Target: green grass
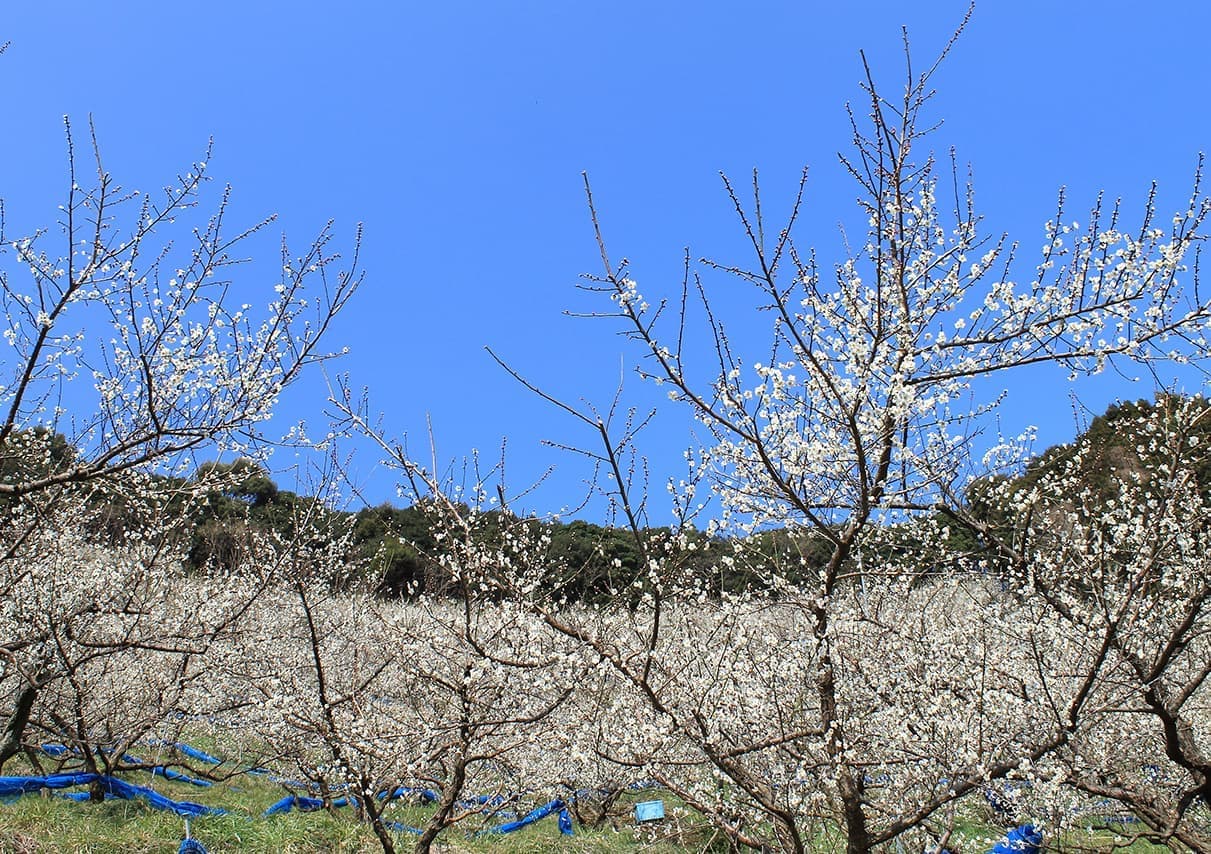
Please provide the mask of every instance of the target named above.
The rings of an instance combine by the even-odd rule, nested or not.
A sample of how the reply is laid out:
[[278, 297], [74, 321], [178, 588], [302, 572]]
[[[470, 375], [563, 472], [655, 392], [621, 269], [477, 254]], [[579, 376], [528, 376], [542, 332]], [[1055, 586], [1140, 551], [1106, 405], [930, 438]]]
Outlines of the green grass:
[[[143, 774], [131, 774], [125, 778], [177, 800], [187, 800], [225, 808], [231, 814], [190, 819], [191, 833], [212, 852], [269, 852], [285, 854], [318, 854], [322, 852], [376, 852], [382, 849], [369, 826], [359, 822], [349, 809], [263, 816], [262, 811], [285, 794], [284, 789], [261, 778], [243, 777], [205, 789]], [[0, 805], [0, 851], [26, 854], [94, 852], [105, 854], [175, 851], [185, 833], [184, 818], [155, 810], [138, 801], [109, 800], [99, 804], [70, 802], [52, 793], [29, 794]], [[577, 827], [574, 837], [560, 836], [554, 816], [510, 835], [478, 835], [474, 832], [501, 820], [473, 818], [444, 832], [435, 848], [440, 851], [521, 854], [556, 851], [577, 852], [643, 851], [658, 854], [701, 849], [710, 842], [711, 832], [698, 820], [673, 819], [637, 830], [624, 816], [616, 829], [587, 830]], [[388, 808], [388, 819], [414, 825], [423, 824], [430, 812], [424, 807], [400, 803]], [[399, 851], [410, 851], [414, 837], [405, 833], [397, 835]]]
[[[138, 773], [125, 778], [178, 800], [188, 800], [228, 809], [229, 815], [191, 819], [192, 834], [212, 852], [263, 852], [275, 854], [319, 854], [323, 852], [377, 852], [382, 849], [368, 825], [358, 822], [350, 809], [262, 817], [262, 812], [286, 793], [283, 787], [260, 777], [241, 776], [205, 789]], [[185, 832], [184, 818], [154, 810], [139, 801], [112, 800], [97, 804], [72, 802], [48, 793], [24, 796], [0, 805], [0, 854], [45, 854], [175, 852]], [[443, 833], [434, 849], [452, 854], [539, 854], [543, 851], [664, 854], [727, 850], [701, 818], [689, 814], [665, 795], [667, 820], [636, 827], [630, 817], [634, 801], [652, 799], [653, 793], [627, 793], [616, 806], [614, 826], [586, 830], [577, 825], [574, 837], [560, 836], [553, 816], [511, 835], [475, 834], [479, 829], [499, 823], [502, 819], [477, 816]], [[1118, 849], [1112, 829], [1093, 832], [1071, 831], [1058, 839], [1048, 839], [1048, 851], [1122, 851], [1143, 854], [1168, 850], [1140, 842]], [[961, 822], [947, 848], [965, 854], [983, 854], [1003, 832], [978, 821]], [[431, 808], [400, 802], [389, 807], [386, 818], [407, 824], [423, 825]], [[398, 850], [409, 851], [415, 838], [408, 834], [397, 834]], [[818, 839], [820, 850], [835, 850], [836, 838]]]

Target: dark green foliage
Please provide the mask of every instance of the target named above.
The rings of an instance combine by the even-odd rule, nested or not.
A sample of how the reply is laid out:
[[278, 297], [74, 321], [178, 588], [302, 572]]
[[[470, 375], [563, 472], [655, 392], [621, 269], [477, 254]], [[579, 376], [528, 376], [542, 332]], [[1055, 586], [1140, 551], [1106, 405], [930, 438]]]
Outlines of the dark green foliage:
[[[1021, 541], [1028, 522], [1006, 508], [1007, 499], [1063, 475], [1071, 494], [1082, 493], [1087, 507], [1117, 496], [1126, 481], [1137, 496], [1161, 487], [1154, 481], [1166, 460], [1184, 460], [1205, 500], [1211, 493], [1211, 402], [1163, 395], [1154, 400], [1116, 404], [1094, 420], [1073, 443], [1052, 447], [1030, 462], [1019, 477], [991, 476], [974, 482], [966, 494], [966, 523], [955, 517], [925, 516], [872, 532], [860, 554], [866, 570], [910, 572], [920, 576], [957, 571], [1009, 572], [1011, 559], [989, 539], [1011, 544]], [[544, 596], [590, 604], [633, 604], [649, 583], [644, 554], [659, 559], [665, 592], [676, 592], [691, 581], [714, 596], [749, 590], [776, 592], [774, 578], [798, 585], [812, 585], [833, 551], [827, 536], [816, 530], [772, 529], [729, 541], [690, 530], [675, 536], [668, 528], [649, 528], [638, 533], [577, 520], [568, 522], [518, 518], [498, 509], [475, 515], [475, 530], [464, 532], [479, 546], [507, 548], [505, 529], [546, 542], [541, 552]], [[403, 509], [385, 503], [350, 514], [331, 510], [313, 498], [280, 489], [263, 467], [247, 459], [200, 465], [194, 480], [221, 483], [190, 511], [188, 562], [193, 570], [232, 571], [252, 554], [253, 543], [293, 543], [305, 527], [316, 548], [349, 531], [348, 573], [332, 583], [370, 587], [385, 596], [456, 595], [460, 592], [444, 569], [442, 552], [434, 537], [438, 507], [419, 502]], [[14, 433], [0, 450], [0, 476], [11, 479], [44, 476], [71, 465], [77, 454], [62, 436], [40, 429]], [[88, 528], [101, 542], [117, 543], [142, 522], [141, 510], [96, 488], [92, 493]], [[186, 483], [160, 476], [152, 480], [173, 494]]]
[[[14, 485], [26, 483], [65, 471], [73, 464], [77, 456], [76, 451], [62, 434], [53, 432], [46, 427], [37, 427], [30, 430], [15, 430], [0, 445], [0, 481]], [[0, 497], [0, 510], [14, 506], [20, 499], [8, 495]]]
[[[1211, 492], [1211, 457], [1205, 451], [1211, 441], [1211, 403], [1201, 396], [1190, 399], [1162, 393], [1154, 402], [1140, 401], [1114, 404], [1102, 415], [1096, 417], [1087, 430], [1071, 443], [1053, 446], [1030, 462], [1021, 476], [1011, 480], [1001, 476], [985, 478], [974, 483], [967, 493], [968, 508], [975, 517], [996, 523], [1002, 521], [1002, 496], [1007, 492], [1025, 491], [1065, 473], [1071, 495], [1080, 494], [1103, 503], [1118, 495], [1124, 483], [1130, 483], [1149, 494], [1158, 487], [1158, 473], [1169, 460], [1183, 461], [1191, 466], [1201, 494], [1206, 498]], [[1188, 403], [1197, 415], [1191, 419], [1189, 409], [1181, 420], [1176, 417], [1177, 409]]]
[[598, 604], [609, 601], [621, 593], [629, 593], [641, 569], [641, 558], [638, 546], [630, 532], [576, 520], [569, 523], [552, 523], [549, 530], [550, 542], [550, 585], [569, 600]]
[[0, 474], [5, 480], [30, 479], [64, 470], [76, 460], [77, 454], [64, 435], [43, 427], [36, 427], [27, 431], [14, 431], [0, 447]]
[[779, 528], [756, 533], [744, 539], [739, 550], [739, 559], [729, 572], [720, 575], [720, 587], [723, 592], [737, 592], [744, 589], [768, 589], [770, 579], [778, 578], [794, 585], [814, 583], [832, 554], [833, 546], [819, 531]]
[[426, 559], [424, 554], [431, 554], [434, 546], [431, 528], [425, 521], [423, 511], [413, 507], [400, 509], [384, 503], [372, 508], [366, 508], [356, 513], [353, 531], [353, 541], [359, 555], [365, 559], [370, 581], [382, 595], [395, 597], [423, 592], [427, 575], [432, 576], [436, 569], [432, 561]]
[[348, 514], [332, 511], [316, 499], [280, 489], [262, 466], [245, 458], [231, 463], [209, 462], [199, 467], [195, 480], [201, 482], [216, 481], [222, 485], [208, 492], [200, 506], [193, 510], [193, 522], [188, 559], [189, 566], [195, 570], [232, 571], [254, 553], [254, 540], [259, 547], [273, 549], [275, 545], [295, 542], [304, 530], [308, 539], [305, 545], [311, 548], [323, 547], [325, 538], [339, 536]]
[[196, 479], [200, 481], [213, 478], [222, 478], [231, 484], [221, 491], [221, 495], [229, 500], [254, 507], [263, 507], [277, 499], [279, 490], [264, 468], [252, 460], [241, 458], [230, 463], [214, 462], [203, 463], [198, 469]]
[[[1013, 572], [1016, 553], [1024, 557], [1037, 539], [1073, 535], [1064, 527], [1056, 528], [1056, 514], [1073, 514], [1083, 527], [1096, 526], [1096, 517], [1104, 508], [1126, 501], [1138, 507], [1153, 499], [1167, 500], [1178, 482], [1186, 477], [1205, 503], [1211, 494], [1211, 401], [1160, 393], [1154, 401], [1143, 400], [1114, 404], [1071, 443], [1051, 447], [1030, 462], [1018, 478], [998, 476], [977, 480], [967, 492], [967, 512], [983, 533], [969, 529], [978, 547], [983, 549], [984, 564], [999, 573]], [[1130, 555], [1121, 555], [1124, 564], [1129, 563]]]
[[[135, 472], [116, 470], [110, 479], [77, 478], [76, 467], [81, 456], [63, 435], [41, 426], [32, 429], [12, 431], [0, 444], [0, 480], [19, 489], [18, 495], [0, 495], [0, 524], [13, 522], [13, 510], [39, 508], [32, 516], [27, 515], [19, 524], [30, 525], [31, 519], [68, 499], [80, 502], [84, 509], [77, 519], [83, 530], [98, 543], [115, 546], [125, 542], [129, 532], [145, 528], [157, 511], [136, 498], [139, 490], [127, 488], [131, 481], [138, 481], [143, 477]], [[152, 477], [153, 481], [163, 486], [165, 493], [169, 493], [177, 482], [168, 477]], [[31, 496], [28, 486], [40, 483], [35, 496]], [[55, 482], [44, 482], [53, 477]]]

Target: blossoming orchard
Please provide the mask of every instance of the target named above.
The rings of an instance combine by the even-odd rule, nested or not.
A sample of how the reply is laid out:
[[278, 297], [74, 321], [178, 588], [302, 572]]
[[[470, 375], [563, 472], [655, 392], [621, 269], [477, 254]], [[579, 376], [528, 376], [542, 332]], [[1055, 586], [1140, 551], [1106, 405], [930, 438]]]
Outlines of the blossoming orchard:
[[[3, 359], [0, 392], [0, 766], [9, 779], [81, 774], [91, 801], [104, 801], [116, 777], [168, 786], [168, 771], [223, 788], [261, 783], [361, 824], [386, 853], [476, 839], [538, 804], [559, 801], [571, 836], [634, 824], [633, 795], [662, 800], [668, 819], [634, 829], [635, 846], [675, 821], [685, 851], [985, 851], [1010, 829], [1029, 822], [1055, 850], [1150, 844], [1211, 852], [1211, 566], [1211, 403], [1160, 388], [1154, 401], [1109, 413], [1084, 439], [1032, 458], [1030, 436], [998, 436], [1002, 378], [1036, 366], [1055, 366], [1078, 397], [1089, 376], [1130, 363], [1159, 376], [1167, 365], [1205, 367], [1211, 299], [1198, 285], [1197, 250], [1211, 205], [1195, 172], [1188, 204], [1173, 213], [1098, 199], [1078, 210], [1061, 194], [1041, 244], [983, 232], [973, 193], [954, 159], [939, 163], [930, 113], [934, 65], [886, 91], [868, 71], [845, 164], [867, 227], [843, 257], [819, 258], [797, 230], [804, 185], [784, 219], [772, 221], [758, 184], [723, 183], [750, 255], [747, 263], [689, 262], [681, 282], [648, 281], [609, 245], [610, 218], [584, 183], [601, 265], [582, 285], [634, 349], [642, 375], [698, 421], [697, 441], [687, 435], [686, 478], [670, 486], [674, 525], [648, 525], [640, 410], [562, 400], [502, 358], [520, 393], [539, 396], [569, 427], [561, 446], [591, 463], [614, 520], [579, 551], [561, 545], [561, 522], [512, 511], [503, 463], [445, 466], [378, 427], [375, 397], [344, 376], [331, 379], [324, 438], [271, 434], [270, 417], [284, 390], [341, 350], [328, 330], [360, 285], [359, 234], [328, 227], [300, 252], [283, 241], [278, 277], [256, 294], [239, 282], [242, 247], [268, 224], [233, 227], [200, 159], [159, 195], [123, 189], [105, 168], [96, 136], [67, 127], [67, 182], [58, 221], [31, 235], [2, 234]], [[396, 476], [412, 527], [331, 505], [322, 487], [342, 475], [341, 441], [370, 441]], [[283, 442], [307, 449], [323, 462], [315, 496], [284, 498], [254, 475]], [[769, 334], [758, 352], [742, 351], [733, 329], [756, 323]], [[737, 285], [749, 295], [751, 317], [735, 307]]]

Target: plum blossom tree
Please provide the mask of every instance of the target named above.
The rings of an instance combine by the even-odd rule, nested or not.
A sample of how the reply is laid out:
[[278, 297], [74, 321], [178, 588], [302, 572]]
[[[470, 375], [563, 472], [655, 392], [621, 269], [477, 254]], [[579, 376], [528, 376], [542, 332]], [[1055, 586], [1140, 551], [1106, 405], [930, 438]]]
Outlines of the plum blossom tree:
[[[320, 342], [361, 281], [357, 266], [360, 231], [345, 268], [339, 271], [330, 223], [299, 256], [282, 240], [279, 266], [261, 293], [234, 278], [244, 246], [273, 219], [233, 232], [227, 224], [230, 189], [222, 191], [209, 216], [199, 214], [208, 181], [205, 159], [193, 164], [158, 194], [124, 190], [104, 168], [95, 134], [90, 127], [91, 158], [80, 157], [67, 123], [67, 194], [56, 224], [18, 237], [0, 231], [0, 303], [3, 307], [4, 377], [0, 384], [0, 498], [3, 502], [3, 595], [13, 615], [41, 602], [49, 622], [9, 623], [0, 641], [7, 720], [0, 749], [0, 765], [16, 753], [38, 694], [70, 672], [47, 663], [62, 658], [56, 645], [64, 626], [115, 617], [106, 606], [127, 589], [94, 590], [95, 602], [84, 594], [88, 585], [108, 582], [141, 589], [139, 567], [157, 579], [180, 558], [174, 539], [155, 513], [180, 514], [196, 495], [222, 486], [221, 473], [189, 479], [197, 452], [258, 457], [268, 446], [267, 422], [281, 394], [307, 367], [330, 356]], [[91, 560], [74, 567], [53, 559], [32, 559], [30, 549], [53, 532], [72, 544], [63, 554], [74, 553], [81, 537], [99, 541], [103, 533], [123, 549], [97, 560], [124, 563], [123, 573], [88, 576]], [[122, 644], [138, 644], [138, 637], [123, 635]], [[69, 530], [90, 523], [93, 530]]]
[[1081, 441], [1029, 479], [995, 484], [996, 525], [978, 522], [982, 536], [1001, 560], [1002, 570], [1078, 633], [1107, 650], [1092, 722], [1086, 722], [1059, 772], [1077, 790], [1121, 803], [1138, 817], [1144, 829], [1140, 834], [1158, 842], [1178, 841], [1197, 851], [1209, 847], [1203, 804], [1208, 803], [1207, 676], [1211, 671], [1211, 649], [1207, 645], [1208, 613], [1206, 448], [1202, 441], [1210, 411], [1205, 400], [1164, 394], [1157, 403], [1116, 421], [1115, 469], [1109, 492], [1085, 476], [1097, 446]]
[[[42, 745], [53, 744], [61, 759], [94, 774], [175, 764], [173, 760], [144, 760], [148, 737], [171, 743], [190, 719], [229, 712], [234, 700], [209, 688], [209, 658], [218, 643], [239, 635], [247, 609], [264, 592], [266, 576], [184, 576], [179, 546], [179, 515], [163, 501], [148, 509], [166, 521], [138, 518], [139, 534], [122, 543], [104, 542], [91, 533], [89, 523], [100, 511], [85, 500], [66, 503], [53, 514], [42, 512], [19, 544], [12, 545], [0, 569], [5, 596], [0, 622], [7, 645], [1, 684], [18, 698], [5, 735], [6, 760], [24, 748], [33, 765], [39, 765]], [[99, 781], [92, 789], [95, 799], [103, 795]]]
[[[468, 820], [489, 818], [524, 792], [551, 791], [567, 769], [544, 759], [542, 743], [550, 738], [585, 664], [577, 646], [553, 631], [521, 605], [483, 594], [475, 567], [491, 564], [501, 557], [501, 545], [456, 522], [465, 506], [454, 502], [423, 508], [441, 543], [425, 555], [441, 568], [452, 593], [401, 600], [383, 598], [372, 584], [351, 588], [330, 583], [350, 575], [351, 523], [341, 536], [295, 537], [284, 544], [296, 568], [278, 576], [288, 582], [253, 608], [244, 646], [224, 657], [228, 680], [249, 701], [241, 713], [254, 744], [274, 746], [268, 760], [317, 787], [328, 802], [347, 797], [388, 854], [398, 850], [401, 830], [416, 854], [427, 854], [444, 832]], [[425, 800], [433, 809], [421, 827], [401, 828], [391, 819], [391, 807], [399, 800]], [[515, 549], [539, 548], [540, 538], [512, 544]], [[305, 547], [308, 541], [326, 544], [318, 550]]]
[[[976, 478], [1016, 472], [1025, 462], [1030, 438], [988, 439], [1001, 397], [997, 379], [1031, 366], [1052, 365], [1075, 381], [1120, 362], [1152, 367], [1202, 358], [1211, 311], [1190, 261], [1210, 207], [1200, 188], [1201, 163], [1188, 204], [1169, 219], [1158, 217], [1154, 187], [1137, 221], [1099, 197], [1083, 226], [1072, 220], [1062, 193], [1036, 261], [1025, 264], [1019, 243], [982, 233], [970, 183], [963, 192], [955, 164], [946, 175], [925, 147], [932, 128], [925, 116], [937, 63], [919, 72], [910, 63], [902, 95], [885, 97], [866, 68], [867, 121], [850, 112], [855, 148], [841, 162], [859, 186], [866, 236], [828, 267], [799, 247], [795, 233], [804, 184], [784, 225], [770, 229], [755, 176], [751, 205], [726, 177], [723, 184], [752, 250], [752, 263], [707, 261], [667, 298], [645, 298], [625, 262], [613, 263], [585, 180], [603, 268], [585, 287], [612, 304], [597, 315], [615, 319], [644, 355], [642, 374], [689, 408], [711, 437], [689, 457], [720, 498], [733, 533], [784, 527], [790, 541], [817, 544], [799, 559], [762, 568], [777, 604], [729, 596], [689, 618], [678, 610], [708, 585], [680, 570], [642, 524], [643, 497], [632, 488], [635, 423], [567, 405], [524, 383], [570, 414], [596, 438], [589, 455], [609, 474], [605, 488], [631, 529], [645, 566], [638, 603], [622, 623], [604, 612], [571, 610], [537, 585], [543, 569], [507, 553], [476, 570], [479, 583], [531, 606], [552, 627], [585, 646], [612, 675], [631, 723], [603, 733], [597, 749], [612, 760], [653, 775], [712, 820], [734, 845], [802, 852], [822, 834], [854, 854], [918, 833], [945, 840], [958, 809], [993, 780], [1021, 777], [1047, 792], [1060, 786], [1131, 802], [1131, 788], [1084, 764], [1122, 695], [1123, 678], [1136, 685], [1132, 711], [1154, 719], [1159, 741], [1185, 781], [1168, 801], [1150, 789], [1135, 798], [1155, 836], [1200, 847], [1186, 812], [1205, 789], [1206, 765], [1191, 714], [1204, 682], [1199, 512], [1175, 509], [1184, 494], [1173, 465], [1160, 469], [1167, 502], [1085, 504], [1074, 519], [1053, 511], [1064, 531], [1088, 525], [1081, 549], [1054, 536], [1046, 549], [1036, 536], [998, 542], [968, 503]], [[735, 351], [706, 279], [720, 273], [752, 287], [755, 308], [770, 320], [770, 341], [759, 363]], [[1010, 555], [1024, 585], [945, 581], [946, 593], [923, 594], [921, 573], [999, 567]], [[1086, 587], [1110, 536], [1121, 538], [1115, 602], [1095, 607]], [[404, 478], [441, 492], [398, 445], [379, 439]], [[334, 403], [361, 430], [369, 426], [345, 393]], [[473, 501], [451, 523], [456, 529], [486, 511]], [[1160, 549], [1180, 567], [1169, 572], [1147, 557]], [[479, 482], [463, 496], [504, 497]], [[1011, 512], [1028, 515], [1035, 503], [1016, 495]], [[1181, 595], [1160, 597], [1163, 578], [1174, 578]], [[701, 369], [695, 341], [707, 341], [708, 368]], [[679, 489], [679, 507], [695, 505], [689, 489]], [[1146, 530], [1167, 534], [1149, 546]]]

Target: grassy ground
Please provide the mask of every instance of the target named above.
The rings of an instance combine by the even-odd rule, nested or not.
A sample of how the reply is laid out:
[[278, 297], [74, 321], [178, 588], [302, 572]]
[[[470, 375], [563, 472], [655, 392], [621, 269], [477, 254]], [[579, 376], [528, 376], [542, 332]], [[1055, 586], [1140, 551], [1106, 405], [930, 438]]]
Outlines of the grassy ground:
[[[262, 778], [244, 777], [206, 789], [136, 773], [127, 779], [178, 800], [190, 800], [228, 809], [229, 815], [191, 819], [191, 833], [212, 852], [263, 852], [277, 854], [319, 854], [323, 852], [377, 852], [382, 850], [368, 826], [358, 823], [349, 810], [261, 816], [262, 811], [285, 794], [283, 788]], [[51, 854], [174, 852], [185, 834], [184, 818], [155, 810], [138, 801], [111, 800], [98, 804], [70, 802], [53, 794], [26, 795], [0, 806], [0, 852]], [[668, 801], [668, 820], [638, 827], [629, 819], [633, 801], [656, 797], [651, 792], [631, 794], [618, 807], [617, 829], [587, 830], [578, 826], [574, 837], [560, 836], [554, 816], [509, 835], [475, 835], [475, 831], [500, 820], [489, 819], [447, 830], [435, 848], [453, 854], [539, 854], [543, 852], [648, 852], [652, 854], [727, 850], [700, 819], [684, 814]], [[1049, 840], [1049, 851], [1128, 851], [1137, 854], [1167, 850], [1142, 843], [1116, 850], [1114, 835], [1105, 831], [1092, 834], [1072, 833], [1060, 840]], [[986, 839], [999, 837], [999, 830], [972, 824], [948, 843], [950, 850], [964, 854], [984, 853], [991, 847]], [[421, 825], [428, 814], [425, 807], [400, 804], [390, 809], [389, 818], [406, 824]], [[399, 849], [408, 852], [414, 839], [409, 834], [398, 835]]]
[[[237, 783], [204, 789], [156, 778], [151, 787], [168, 797], [227, 808], [231, 814], [190, 819], [191, 834], [213, 852], [269, 852], [285, 854], [318, 854], [322, 852], [378, 852], [382, 849], [369, 827], [356, 821], [349, 809], [263, 816], [262, 811], [285, 794], [281, 787], [256, 778], [243, 778]], [[24, 854], [104, 852], [174, 852], [185, 834], [185, 819], [173, 814], [154, 810], [137, 801], [110, 800], [98, 804], [73, 802], [47, 793], [22, 796], [0, 806], [0, 851]], [[711, 832], [699, 822], [673, 818], [657, 826], [638, 828], [624, 818], [615, 829], [587, 830], [577, 827], [575, 837], [560, 836], [554, 816], [509, 835], [476, 835], [474, 831], [499, 820], [466, 824], [446, 831], [435, 849], [448, 852], [491, 852], [495, 854], [523, 854], [554, 851], [583, 852], [647, 851], [656, 854], [710, 848]], [[425, 822], [426, 808], [400, 804], [388, 813], [392, 820], [415, 825]], [[400, 851], [409, 851], [414, 838], [407, 833], [398, 835]], [[129, 781], [148, 786], [148, 775], [132, 775]]]

